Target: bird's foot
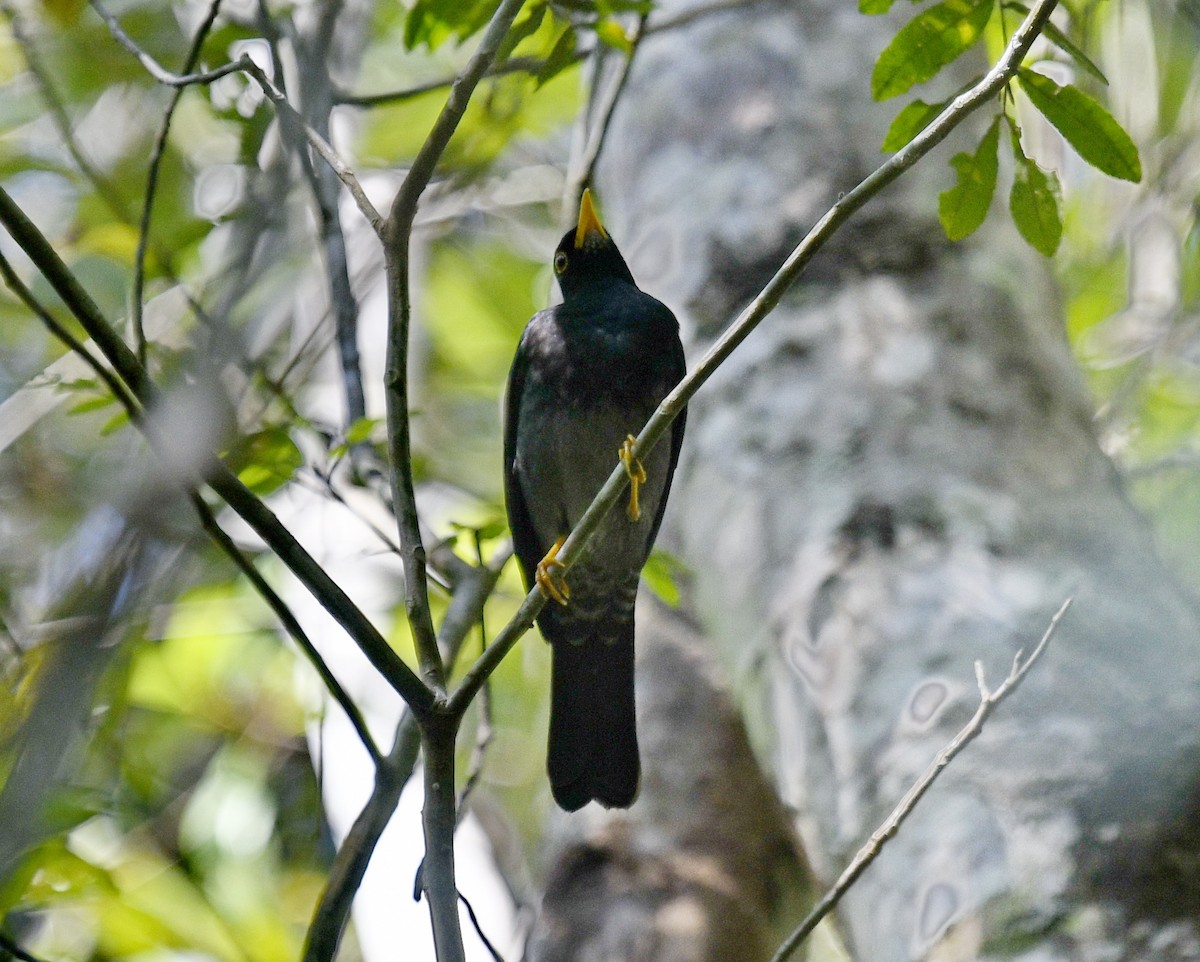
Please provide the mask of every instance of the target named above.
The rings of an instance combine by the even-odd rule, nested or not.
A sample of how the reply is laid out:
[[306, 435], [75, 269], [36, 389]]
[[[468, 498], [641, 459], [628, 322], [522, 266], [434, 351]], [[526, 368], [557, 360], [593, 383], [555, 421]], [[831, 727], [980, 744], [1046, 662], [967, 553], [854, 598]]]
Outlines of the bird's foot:
[[537, 564], [535, 571], [535, 581], [545, 596], [556, 601], [563, 606], [567, 605], [570, 594], [570, 590], [563, 574], [564, 563], [558, 560], [557, 555], [566, 540], [566, 536], [560, 536], [541, 561]]
[[630, 495], [627, 510], [627, 516], [629, 520], [635, 522], [639, 520], [641, 513], [639, 501], [640, 486], [647, 481], [647, 474], [642, 462], [633, 455], [633, 449], [637, 439], [632, 435], [628, 435], [619, 450], [619, 459], [623, 464], [630, 481]]

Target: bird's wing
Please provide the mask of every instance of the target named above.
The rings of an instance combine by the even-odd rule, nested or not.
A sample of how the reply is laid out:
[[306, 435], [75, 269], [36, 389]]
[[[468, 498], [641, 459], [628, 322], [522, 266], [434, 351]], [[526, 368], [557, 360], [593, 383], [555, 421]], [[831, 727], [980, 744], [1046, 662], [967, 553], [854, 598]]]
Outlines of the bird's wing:
[[533, 586], [535, 568], [548, 546], [540, 546], [517, 472], [517, 454], [516, 449], [519, 417], [528, 364], [523, 338], [515, 354], [506, 389], [503, 444], [505, 494], [508, 514], [515, 552], [521, 567], [527, 591]]

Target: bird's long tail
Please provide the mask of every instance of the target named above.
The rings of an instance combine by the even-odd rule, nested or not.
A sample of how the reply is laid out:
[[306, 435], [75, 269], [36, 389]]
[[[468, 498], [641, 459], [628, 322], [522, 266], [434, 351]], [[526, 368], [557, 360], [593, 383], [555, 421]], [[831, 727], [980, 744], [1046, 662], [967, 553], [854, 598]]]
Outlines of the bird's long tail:
[[615, 638], [586, 637], [580, 644], [561, 640], [552, 644], [552, 693], [549, 735], [548, 767], [553, 795], [559, 806], [568, 811], [577, 810], [593, 798], [606, 807], [629, 807], [637, 795], [640, 773], [634, 698], [634, 627], [632, 617], [620, 627]]

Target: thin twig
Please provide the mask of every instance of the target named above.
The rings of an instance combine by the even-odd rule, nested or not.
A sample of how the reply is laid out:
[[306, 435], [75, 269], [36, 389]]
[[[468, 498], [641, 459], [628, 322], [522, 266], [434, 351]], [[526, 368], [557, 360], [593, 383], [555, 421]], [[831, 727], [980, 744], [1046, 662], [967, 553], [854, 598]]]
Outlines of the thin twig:
[[[904, 173], [941, 141], [970, 114], [996, 95], [1009, 82], [1059, 0], [1040, 0], [1013, 36], [999, 61], [978, 84], [952, 101], [926, 129], [835, 203], [797, 246], [769, 282], [718, 339], [692, 371], [670, 392], [639, 434], [633, 452], [643, 460], [663, 436], [690, 399], [726, 359], [775, 307], [830, 237], [865, 204]], [[484, 680], [530, 626], [546, 600], [536, 586], [486, 651], [465, 676], [447, 702], [447, 711], [462, 714]], [[625, 491], [629, 477], [619, 462], [556, 556], [567, 570], [578, 558], [594, 532]]]
[[303, 962], [332, 962], [350, 914], [351, 907], [379, 839], [390, 820], [415, 766], [420, 746], [420, 731], [411, 712], [406, 710], [397, 727], [394, 743], [383, 764], [377, 766], [372, 794], [355, 820], [335, 857], [306, 935]]
[[193, 73], [176, 74], [164, 68], [150, 55], [141, 48], [122, 28], [118, 19], [112, 14], [97, 0], [91, 0], [92, 7], [105, 22], [114, 38], [134, 56], [158, 83], [172, 87], [183, 87], [200, 84], [209, 84], [227, 75], [245, 69], [242, 59], [230, 62], [212, 70]]
[[[628, 82], [635, 56], [645, 35], [648, 14], [642, 14], [637, 21], [632, 34], [629, 38], [630, 48], [623, 59], [616, 77], [609, 85], [608, 91], [600, 109], [598, 118], [588, 136], [581, 156], [576, 163], [578, 173], [570, 179], [566, 190], [564, 207], [567, 216], [578, 209], [583, 189], [592, 185], [596, 168], [617, 106]], [[601, 71], [597, 69], [596, 82], [600, 80]]]
[[1028, 658], [1023, 660], [1023, 651], [1018, 651], [1011, 670], [1002, 685], [993, 692], [988, 690], [984, 681], [981, 663], [976, 662], [976, 672], [980, 690], [980, 703], [973, 717], [937, 755], [880, 826], [860, 849], [833, 886], [782, 944], [770, 962], [784, 962], [833, 908], [879, 854], [887, 841], [896, 834], [902, 824], [941, 773], [960, 752], [979, 735], [991, 714], [1021, 683], [1042, 654], [1074, 599], [1068, 597], [1052, 618], [1040, 641]]
[[[146, 363], [147, 344], [143, 324], [143, 302], [145, 278], [145, 260], [160, 169], [164, 157], [173, 116], [185, 88], [177, 85], [173, 90], [164, 114], [149, 163], [146, 190], [142, 208], [135, 259], [130, 310], [130, 321], [134, 338], [135, 352], [142, 364]], [[182, 72], [186, 74], [191, 72], [199, 58], [202, 46], [217, 18], [222, 0], [212, 0], [208, 13], [198, 28], [184, 62]]]
[[[336, 90], [334, 97], [336, 103], [359, 108], [369, 108], [399, 103], [452, 86], [455, 77], [448, 76], [402, 89], [374, 94], [354, 94]], [[710, 15], [733, 11], [762, 0], [717, 0], [712, 3], [687, 9], [667, 17], [654, 17], [644, 30], [645, 35], [657, 34], [679, 28]], [[515, 73], [539, 74], [547, 65], [547, 60], [535, 57], [511, 57], [502, 63], [493, 65], [484, 76], [491, 79]], [[580, 63], [592, 56], [598, 49], [597, 45], [588, 45], [575, 51], [568, 60], [568, 66]]]
[[179, 75], [166, 70], [125, 33], [118, 20], [104, 8], [98, 0], [91, 0], [93, 7], [105, 21], [116, 40], [138, 59], [155, 80], [168, 86], [177, 87], [210, 83], [232, 73], [243, 72], [255, 80], [282, 117], [280, 118], [298, 125], [316, 151], [334, 171], [350, 192], [363, 214], [377, 234], [382, 236], [383, 220], [366, 195], [353, 172], [326, 141], [303, 120], [281, 91], [247, 55], [207, 72]]
[[406, 588], [406, 606], [423, 677], [433, 689], [444, 692], [445, 676], [429, 609], [425, 556], [416, 506], [412, 474], [407, 365], [409, 325], [411, 315], [409, 253], [412, 226], [420, 199], [463, 116], [475, 88], [492, 63], [524, 0], [502, 0], [480, 39], [479, 45], [451, 88], [447, 100], [394, 199], [387, 219], [384, 244], [388, 282], [388, 327], [385, 384], [393, 508], [398, 523]]
[[375, 765], [382, 764], [383, 757], [360, 710], [338, 681], [288, 606], [218, 523], [211, 510], [195, 490], [189, 492], [189, 498], [200, 519], [203, 528], [218, 546], [234, 563], [264, 600], [316, 671], [332, 697], [346, 714]]
[[[349, 917], [350, 908], [380, 835], [394, 812], [403, 788], [411, 778], [418, 754], [420, 741], [419, 730], [411, 713], [406, 712], [397, 727], [393, 748], [377, 771], [373, 792], [338, 851], [308, 931], [303, 962], [331, 962]], [[442, 633], [439, 639], [447, 665], [454, 666], [472, 625], [476, 624], [511, 551], [499, 553], [486, 567], [467, 566], [464, 576], [472, 580], [456, 582], [450, 608], [442, 623]]]
[[504, 962], [504, 959], [484, 932], [473, 907], [465, 896], [460, 891], [457, 896], [467, 911], [469, 919], [477, 935], [491, 956], [494, 962]]

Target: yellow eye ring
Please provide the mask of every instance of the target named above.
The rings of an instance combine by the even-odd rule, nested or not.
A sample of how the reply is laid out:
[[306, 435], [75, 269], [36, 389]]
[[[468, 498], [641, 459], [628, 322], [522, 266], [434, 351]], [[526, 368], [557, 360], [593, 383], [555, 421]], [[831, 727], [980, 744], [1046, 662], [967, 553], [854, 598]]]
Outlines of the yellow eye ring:
[[560, 251], [554, 256], [553, 266], [554, 272], [559, 275], [565, 272], [568, 265], [569, 258], [565, 252]]

